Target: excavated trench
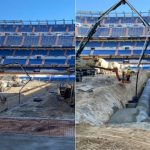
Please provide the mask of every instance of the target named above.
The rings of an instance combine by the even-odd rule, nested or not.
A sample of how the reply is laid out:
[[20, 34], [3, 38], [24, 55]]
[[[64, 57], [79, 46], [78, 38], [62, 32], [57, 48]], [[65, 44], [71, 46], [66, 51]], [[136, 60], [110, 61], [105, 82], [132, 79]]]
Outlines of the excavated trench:
[[129, 101], [129, 105], [128, 103], [127, 108], [121, 109], [112, 115], [111, 120], [110, 118], [109, 123], [126, 123], [139, 122], [143, 122], [148, 120], [149, 119], [150, 107], [150, 79], [148, 79], [144, 88], [142, 91], [140, 96], [136, 99], [135, 98], [131, 101]]
[[[123, 84], [118, 82], [114, 82], [109, 85], [98, 84], [100, 85], [98, 86], [94, 86], [93, 83], [95, 79], [96, 83], [100, 81], [100, 77], [96, 77], [86, 81], [86, 85], [88, 85], [88, 89], [86, 86], [86, 91], [82, 91], [77, 89], [76, 102], [76, 124], [80, 124], [84, 123], [97, 126], [108, 123], [124, 123], [139, 122], [147, 120], [149, 115], [149, 103], [150, 95], [148, 91], [150, 91], [150, 80], [147, 81], [148, 77], [146, 72], [140, 72], [139, 80], [138, 85], [138, 91], [139, 95], [141, 95], [138, 100], [134, 98], [136, 97], [135, 96], [136, 75], [133, 75], [131, 79], [131, 83], [129, 84]], [[109, 77], [109, 79], [105, 79], [105, 81], [110, 80], [112, 80], [111, 79], [116, 81], [116, 79], [114, 78]], [[77, 88], [78, 86], [80, 87], [81, 85], [77, 84]], [[82, 85], [85, 84], [85, 83], [82, 83]], [[103, 78], [102, 81], [104, 80]]]

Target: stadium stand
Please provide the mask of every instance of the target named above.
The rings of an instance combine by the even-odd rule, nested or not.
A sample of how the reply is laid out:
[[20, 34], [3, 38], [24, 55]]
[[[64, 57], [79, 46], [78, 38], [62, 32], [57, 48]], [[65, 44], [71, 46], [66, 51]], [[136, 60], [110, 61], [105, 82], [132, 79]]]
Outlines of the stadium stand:
[[27, 71], [34, 72], [37, 68], [41, 70], [47, 70], [51, 69], [62, 70], [70, 68], [75, 66], [75, 59], [69, 59], [73, 56], [75, 56], [75, 37], [74, 39], [75, 31], [75, 26], [73, 20], [65, 21], [66, 20], [52, 21], [18, 21], [12, 20], [14, 21], [0, 21], [0, 61], [1, 65], [9, 64], [7, 71], [14, 71], [20, 68], [16, 65], [18, 63], [26, 67]]
[[[147, 35], [147, 30], [143, 25], [137, 16], [132, 12], [133, 13], [112, 13], [110, 14], [101, 21], [101, 25], [96, 31], [90, 42], [87, 44], [84, 50], [81, 55], [82, 55], [82, 57], [86, 59], [91, 57], [92, 56], [100, 56], [105, 59], [109, 61], [114, 60], [112, 61], [117, 61], [123, 63], [128, 60], [132, 64], [136, 64], [142, 51], [142, 49], [144, 45], [145, 38]], [[82, 38], [83, 37], [87, 35], [90, 28], [96, 21], [97, 20], [100, 13], [94, 12], [87, 12], [79, 11], [77, 12], [76, 23], [77, 21], [76, 27], [77, 41], [76, 45], [78, 46]], [[143, 67], [145, 63], [149, 65], [149, 67], [147, 65], [145, 69], [149, 68], [150, 69], [150, 47], [149, 46], [145, 54], [145, 58], [143, 62]], [[145, 17], [144, 18], [148, 22], [150, 23], [150, 13], [141, 13], [141, 15]]]

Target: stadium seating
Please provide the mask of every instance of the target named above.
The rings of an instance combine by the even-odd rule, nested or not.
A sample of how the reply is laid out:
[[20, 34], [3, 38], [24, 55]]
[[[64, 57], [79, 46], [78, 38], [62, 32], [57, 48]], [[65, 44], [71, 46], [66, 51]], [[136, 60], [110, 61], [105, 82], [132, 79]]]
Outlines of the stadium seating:
[[30, 59], [29, 62], [30, 65], [41, 65], [42, 63], [42, 59]]
[[49, 50], [49, 56], [56, 56], [54, 57], [60, 56], [64, 56], [64, 51], [63, 50], [59, 50], [55, 49], [53, 50]]
[[[64, 19], [60, 24], [60, 21], [55, 20], [52, 24], [51, 22], [47, 23], [31, 22], [23, 22], [18, 21], [16, 24], [15, 21], [14, 21], [7, 23], [1, 21], [0, 28], [0, 60], [1, 64], [14, 64], [18, 63], [22, 65], [26, 65], [26, 69], [29, 71], [33, 72], [37, 67], [41, 67], [45, 69], [50, 69], [49, 66], [54, 65], [55, 69], [57, 70], [59, 69], [64, 71], [66, 69], [66, 65], [71, 66], [75, 65], [75, 60], [73, 59], [69, 59], [71, 54], [71, 56], [76, 54], [75, 53], [74, 47], [75, 43], [74, 36], [75, 30], [75, 26], [71, 20], [71, 23], [65, 23]], [[8, 67], [10, 68], [6, 71], [17, 72], [21, 72], [22, 70], [17, 65]]]
[[[138, 17], [134, 16], [133, 17], [131, 13], [129, 17], [129, 14], [125, 15], [126, 14], [121, 14], [124, 15], [120, 17], [119, 15], [118, 17], [116, 13], [116, 16], [106, 17], [103, 19], [103, 23], [106, 24], [117, 24], [121, 23], [132, 24], [136, 23], [137, 20], [137, 23], [141, 23], [140, 19]], [[92, 14], [90, 11], [89, 15], [83, 15], [83, 14], [82, 12], [82, 16], [77, 14], [76, 21], [80, 23], [87, 24], [92, 24], [98, 20], [98, 17], [93, 15]], [[148, 16], [144, 16], [143, 18], [148, 22], [150, 22], [150, 17]]]
[[104, 42], [103, 47], [116, 47], [118, 44], [118, 42]]
[[101, 47], [102, 46], [102, 42], [99, 42], [93, 41], [88, 43], [87, 42], [87, 47]]
[[32, 27], [36, 28], [35, 29], [35, 32], [49, 32], [50, 27], [47, 25], [36, 25]]
[[32, 55], [32, 56], [37, 55], [41, 55], [46, 56], [48, 51], [46, 50], [33, 50]]
[[99, 36], [104, 37], [108, 37], [109, 35], [109, 28], [98, 28], [95, 34], [94, 33], [94, 37], [101, 37]]
[[18, 32], [32, 32], [33, 30], [33, 26], [31, 25], [18, 25]]
[[30, 56], [31, 52], [31, 50], [27, 50], [21, 49], [20, 50], [16, 50], [15, 52], [15, 56]]
[[48, 46], [52, 46], [56, 44], [56, 36], [42, 36], [42, 42], [41, 40], [42, 46], [46, 46], [44, 47]]
[[4, 49], [0, 50], [0, 56], [12, 56], [13, 54], [13, 50], [4, 50], [6, 49], [2, 50]]
[[39, 37], [37, 36], [25, 36], [25, 40], [23, 45], [26, 46], [37, 46], [38, 45]]
[[91, 51], [92, 50], [84, 50], [84, 52], [83, 50], [81, 54], [84, 55], [90, 55]]
[[0, 46], [3, 46], [5, 38], [5, 36], [0, 36]]
[[26, 59], [18, 59], [12, 58], [14, 59], [7, 58], [5, 59], [4, 60], [3, 64], [7, 64], [16, 63], [23, 65], [25, 65], [26, 61]]
[[73, 50], [66, 50], [66, 54], [67, 56], [71, 55], [75, 55], [75, 51]]
[[115, 55], [115, 50], [94, 50], [93, 56], [94, 55]]
[[113, 28], [112, 33], [112, 35], [110, 36], [115, 37], [120, 37], [125, 36], [126, 30], [126, 28]]
[[17, 45], [21, 45], [22, 40], [22, 36], [8, 36], [6, 44], [7, 46], [11, 45], [9, 46], [14, 45], [12, 46]]
[[45, 59], [45, 64], [48, 65], [64, 65], [66, 60], [67, 59]]
[[0, 26], [0, 32], [15, 32], [16, 30], [16, 25], [12, 25], [2, 24]]
[[68, 62], [69, 65], [74, 66], [75, 64], [75, 59], [69, 59]]
[[119, 50], [118, 53], [118, 55], [131, 55], [131, 50]]
[[137, 28], [133, 27], [135, 28], [129, 28], [129, 36], [134, 37], [138, 37], [142, 35], [143, 35], [143, 28]]
[[59, 36], [58, 46], [59, 45], [70, 47], [73, 45], [73, 41], [74, 37], [72, 36]]
[[143, 50], [133, 50], [133, 55], [140, 55], [142, 51]]

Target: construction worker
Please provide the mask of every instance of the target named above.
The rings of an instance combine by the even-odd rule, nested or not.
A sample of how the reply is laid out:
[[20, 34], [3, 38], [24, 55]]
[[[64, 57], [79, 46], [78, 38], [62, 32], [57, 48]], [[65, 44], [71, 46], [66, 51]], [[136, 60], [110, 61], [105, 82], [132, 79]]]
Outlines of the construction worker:
[[128, 83], [130, 80], [131, 75], [132, 71], [130, 68], [131, 67], [128, 67], [126, 73], [126, 79]]
[[125, 67], [122, 72], [122, 80], [123, 84], [125, 82], [130, 82], [130, 79], [132, 71], [130, 67], [128, 66], [127, 68]]

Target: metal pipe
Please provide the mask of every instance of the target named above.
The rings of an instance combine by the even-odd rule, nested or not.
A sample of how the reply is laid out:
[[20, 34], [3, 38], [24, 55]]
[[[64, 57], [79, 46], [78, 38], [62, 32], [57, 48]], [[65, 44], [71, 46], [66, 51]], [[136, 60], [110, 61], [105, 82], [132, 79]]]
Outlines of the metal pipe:
[[147, 119], [150, 113], [150, 79], [148, 79], [148, 80], [142, 94], [139, 99], [137, 106], [138, 107], [136, 107], [139, 112], [137, 117], [136, 117], [138, 122], [140, 122], [146, 119], [146, 117]]

